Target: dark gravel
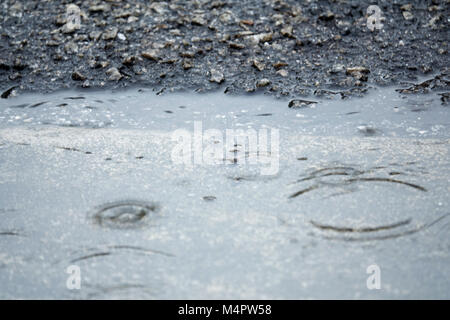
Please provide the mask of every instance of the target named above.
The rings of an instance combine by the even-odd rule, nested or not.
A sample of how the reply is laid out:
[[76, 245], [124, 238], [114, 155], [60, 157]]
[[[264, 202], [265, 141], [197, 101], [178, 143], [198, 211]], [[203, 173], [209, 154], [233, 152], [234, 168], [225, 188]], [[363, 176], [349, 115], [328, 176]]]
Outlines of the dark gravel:
[[[155, 2], [143, 0], [118, 0], [96, 1], [3, 0], [0, 4], [0, 92], [5, 99], [15, 90], [51, 91], [62, 88], [85, 87], [124, 87], [136, 84], [153, 87], [158, 92], [186, 89], [205, 91], [219, 88], [229, 93], [237, 93], [259, 91], [280, 96], [303, 96], [313, 94], [318, 96], [343, 97], [362, 94], [372, 85], [419, 83], [418, 76], [434, 79], [437, 89], [448, 90], [449, 58], [448, 52], [450, 0], [406, 1], [392, 0], [367, 2], [350, 0], [316, 1], [232, 0], [228, 1], [180, 0]], [[378, 4], [385, 19], [381, 30], [370, 31], [366, 24], [368, 15], [366, 11], [369, 4]], [[69, 3], [77, 4], [81, 10], [81, 28], [72, 31], [66, 23], [66, 8]]]

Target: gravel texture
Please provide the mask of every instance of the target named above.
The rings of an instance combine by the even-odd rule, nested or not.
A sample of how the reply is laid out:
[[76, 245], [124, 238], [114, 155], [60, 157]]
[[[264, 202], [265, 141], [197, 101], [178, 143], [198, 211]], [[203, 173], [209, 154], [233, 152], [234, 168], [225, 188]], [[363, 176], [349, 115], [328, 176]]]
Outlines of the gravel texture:
[[[372, 85], [415, 83], [420, 85], [420, 76], [433, 81], [426, 89], [448, 90], [449, 58], [448, 49], [450, 0], [407, 1], [393, 0], [367, 2], [348, 0], [287, 1], [269, 0], [224, 1], [180, 0], [161, 2], [140, 0], [72, 1], [28, 0], [3, 0], [0, 5], [0, 89], [4, 99], [16, 90], [51, 91], [58, 89], [79, 87], [108, 88], [126, 87], [137, 84], [154, 88], [158, 93], [188, 89], [201, 92], [220, 89], [227, 93], [261, 92], [290, 97], [311, 95], [343, 97], [362, 94]], [[372, 31], [367, 27], [369, 4], [377, 4], [381, 10], [383, 27]], [[80, 18], [80, 24], [66, 17], [75, 12]]]

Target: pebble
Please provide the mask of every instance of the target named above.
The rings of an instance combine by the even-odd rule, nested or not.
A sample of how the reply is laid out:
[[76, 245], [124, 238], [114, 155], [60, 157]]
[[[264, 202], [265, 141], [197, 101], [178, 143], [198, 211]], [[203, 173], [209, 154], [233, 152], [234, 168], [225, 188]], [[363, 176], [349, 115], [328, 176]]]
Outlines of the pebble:
[[193, 60], [184, 60], [182, 65], [184, 70], [186, 70], [190, 69], [194, 67], [194, 65], [192, 61]]
[[75, 42], [71, 41], [71, 42], [66, 43], [64, 47], [65, 52], [69, 54], [76, 53], [78, 52], [78, 46]]
[[288, 66], [288, 63], [280, 61], [278, 62], [276, 62], [271, 65], [276, 69], [280, 69], [280, 68]]
[[218, 83], [218, 84], [222, 83], [225, 79], [223, 73], [215, 69], [211, 69], [210, 72], [210, 77], [209, 81], [212, 82]]
[[86, 76], [85, 76], [78, 71], [74, 71], [76, 72], [73, 72], [71, 76], [72, 78], [72, 80], [77, 81], [82, 81], [86, 80]]
[[335, 15], [334, 13], [330, 11], [326, 11], [326, 12], [319, 15], [319, 19], [322, 20], [326, 21], [330, 21], [334, 19]]
[[151, 49], [146, 51], [145, 51], [141, 53], [141, 56], [145, 58], [150, 60], [157, 61], [160, 59], [159, 55], [159, 51], [155, 49]]
[[234, 42], [230, 42], [229, 45], [230, 48], [237, 49], [244, 49], [245, 47], [246, 46], [240, 43]]
[[102, 34], [102, 32], [100, 31], [93, 31], [89, 33], [89, 38], [92, 40], [97, 41], [100, 37]]
[[117, 37], [120, 41], [126, 41], [127, 38], [126, 37], [123, 33], [119, 33], [118, 32]]
[[67, 15], [66, 20], [68, 21], [62, 26], [61, 31], [62, 33], [67, 34], [72, 33], [81, 28], [81, 11], [80, 9], [77, 5], [73, 4], [69, 4], [66, 9]]
[[135, 64], [136, 60], [136, 57], [134, 56], [129, 56], [125, 58], [122, 62], [122, 64], [127, 65], [125, 66], [130, 66]]
[[335, 64], [337, 65], [333, 65], [332, 69], [329, 72], [333, 74], [343, 73], [345, 69], [344, 66], [345, 65], [339, 64]]
[[252, 64], [257, 70], [262, 71], [265, 69], [265, 64], [257, 60], [253, 60], [252, 63]]
[[284, 69], [281, 69], [279, 70], [275, 73], [283, 77], [287, 77], [288, 75], [288, 71]]
[[403, 11], [402, 14], [405, 20], [412, 20], [414, 18], [413, 14], [409, 11]]
[[103, 40], [114, 40], [116, 37], [118, 33], [118, 28], [115, 27], [107, 29], [103, 34], [102, 37]]
[[108, 76], [108, 80], [111, 81], [116, 81], [120, 80], [123, 76], [122, 75], [117, 68], [113, 67], [106, 71], [106, 75]]
[[283, 28], [282, 28], [280, 32], [283, 36], [291, 38], [293, 38], [293, 27], [291, 26], [287, 26]]
[[257, 88], [258, 87], [263, 87], [267, 86], [271, 83], [269, 79], [265, 78], [264, 78], [260, 80], [256, 83]]
[[106, 12], [110, 10], [110, 7], [106, 4], [102, 4], [98, 5], [93, 5], [89, 7], [89, 11], [94, 13], [99, 12]]
[[313, 101], [304, 100], [300, 99], [294, 99], [289, 102], [288, 107], [294, 109], [304, 108], [309, 106], [313, 106], [317, 104], [317, 102]]
[[273, 33], [263, 33], [259, 34], [250, 36], [247, 36], [247, 39], [254, 45], [256, 45], [260, 43], [263, 43], [272, 41], [273, 37]]
[[346, 73], [347, 75], [351, 75], [354, 78], [361, 81], [367, 81], [368, 79], [368, 75], [370, 72], [370, 70], [364, 67], [360, 66], [355, 66], [357, 67], [350, 67], [346, 69]]
[[207, 20], [205, 19], [203, 15], [197, 15], [192, 18], [191, 23], [194, 25], [203, 26], [207, 24]]

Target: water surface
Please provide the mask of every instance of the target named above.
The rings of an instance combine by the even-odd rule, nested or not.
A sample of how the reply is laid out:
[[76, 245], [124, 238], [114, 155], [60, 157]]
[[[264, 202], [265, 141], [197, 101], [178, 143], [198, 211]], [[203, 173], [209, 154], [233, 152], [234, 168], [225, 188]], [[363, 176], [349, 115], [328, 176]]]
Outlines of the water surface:
[[[348, 100], [304, 98], [316, 102], [300, 109], [288, 108], [289, 101], [260, 96], [231, 97], [220, 93], [203, 94], [173, 93], [160, 96], [147, 89], [120, 91], [63, 91], [47, 95], [29, 94], [0, 100], [0, 298], [54, 298], [71, 299], [88, 298], [211, 299], [397, 298], [450, 298], [449, 177], [450, 114], [437, 93], [425, 95], [401, 95], [392, 88], [377, 88], [365, 97]], [[246, 161], [246, 149], [224, 150], [239, 156], [236, 161], [225, 161], [216, 165], [198, 164], [189, 168], [172, 162], [171, 153], [175, 145], [171, 134], [178, 129], [192, 130], [200, 120], [203, 130], [212, 129], [279, 129], [279, 169], [275, 175], [261, 176], [261, 164], [250, 165]], [[377, 264], [381, 270], [381, 290], [367, 290], [367, 266]], [[66, 268], [72, 265], [81, 267], [81, 290], [68, 290]]]

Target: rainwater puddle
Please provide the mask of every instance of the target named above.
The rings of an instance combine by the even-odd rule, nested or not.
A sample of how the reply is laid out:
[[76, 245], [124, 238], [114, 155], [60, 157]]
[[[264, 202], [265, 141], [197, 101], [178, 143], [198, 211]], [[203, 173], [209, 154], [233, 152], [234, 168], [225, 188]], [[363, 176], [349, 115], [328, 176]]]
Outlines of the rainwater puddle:
[[[0, 298], [110, 299], [114, 298], [199, 299], [410, 298], [450, 298], [449, 175], [450, 114], [439, 93], [420, 95], [401, 94], [393, 88], [377, 88], [364, 97], [346, 100], [307, 98], [292, 103], [259, 95], [233, 97], [218, 93], [205, 94], [173, 93], [159, 96], [147, 88], [122, 91], [63, 91], [46, 95], [25, 94], [0, 101]], [[374, 264], [381, 268], [381, 290], [368, 290], [366, 268]], [[81, 271], [81, 289], [69, 290], [67, 268], [75, 265]], [[249, 135], [243, 140], [227, 141], [227, 130], [241, 130]], [[175, 151], [187, 145], [190, 157], [180, 159]], [[259, 144], [254, 148], [248, 145], [253, 133]], [[181, 145], [176, 131], [190, 143]]]

